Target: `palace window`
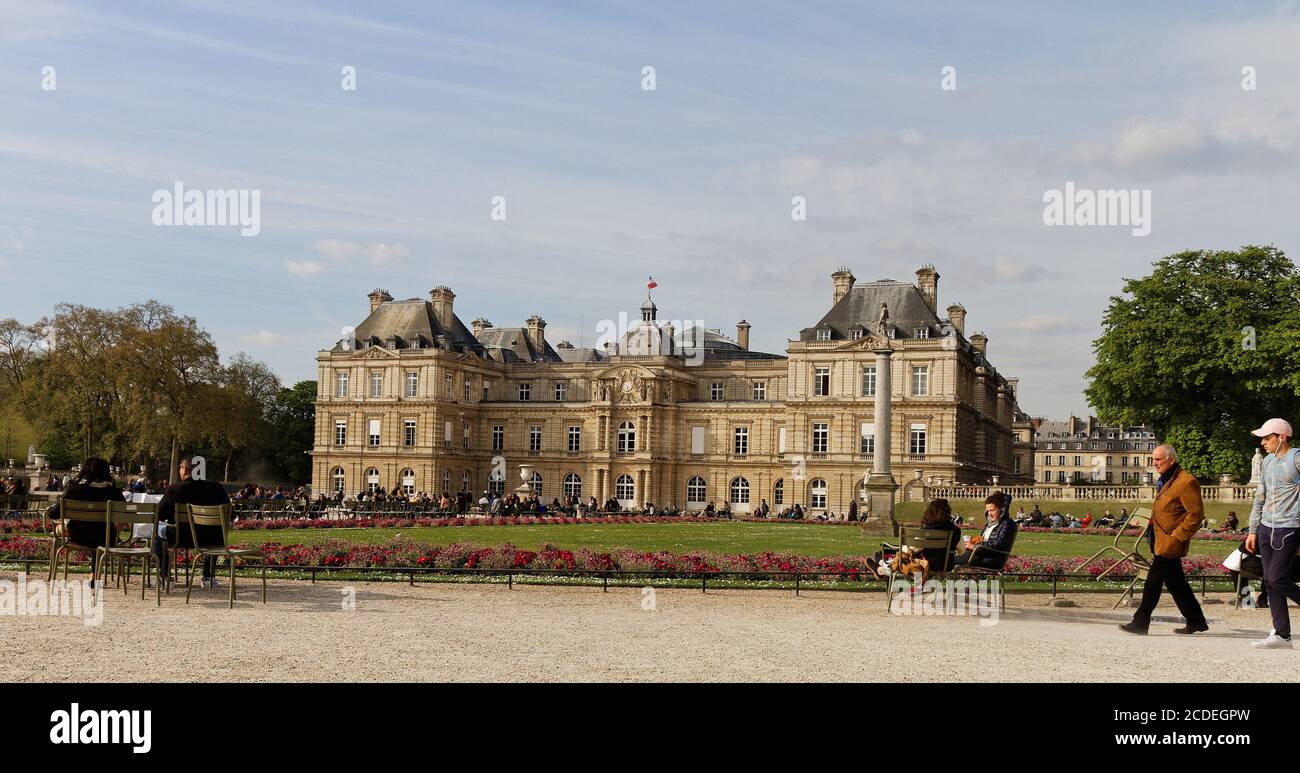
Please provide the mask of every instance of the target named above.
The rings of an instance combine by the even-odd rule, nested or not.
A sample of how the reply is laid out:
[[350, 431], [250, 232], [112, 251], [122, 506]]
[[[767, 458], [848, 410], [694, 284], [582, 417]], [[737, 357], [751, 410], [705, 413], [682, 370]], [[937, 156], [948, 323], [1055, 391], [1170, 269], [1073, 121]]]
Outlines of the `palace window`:
[[490, 381], [485, 378], [482, 383], [482, 401], [487, 402], [490, 398]]
[[748, 449], [749, 431], [747, 427], [736, 427], [734, 433], [734, 455], [741, 456], [747, 455]]
[[724, 386], [722, 382], [712, 382], [710, 389], [710, 397], [712, 401], [721, 401], [724, 397]]
[[341, 467], [337, 467], [332, 471], [333, 491], [336, 492], [343, 492], [345, 487], [345, 475], [344, 471]]
[[914, 330], [914, 337], [918, 339], [928, 339], [930, 336], [930, 329], [927, 327], [919, 327]]
[[568, 442], [567, 447], [569, 452], [579, 452], [581, 449], [581, 425], [568, 426]]
[[531, 386], [530, 382], [520, 382], [518, 385], [518, 401], [530, 401]]
[[366, 472], [366, 481], [367, 491], [372, 494], [376, 493], [380, 487], [380, 480], [379, 471], [375, 468], [371, 467]]
[[403, 492], [409, 497], [415, 493], [415, 475], [414, 470], [410, 468], [405, 468], [401, 474], [401, 483]]
[[416, 445], [416, 419], [406, 419], [404, 422], [404, 445], [408, 447], [412, 447]]
[[337, 446], [342, 446], [346, 445], [347, 439], [347, 420], [341, 419], [335, 422], [334, 444]]
[[784, 505], [784, 483], [783, 479], [779, 479], [774, 483], [773, 498], [773, 505]]
[[875, 396], [876, 392], [876, 366], [872, 365], [870, 366], [864, 366], [862, 370], [862, 396]]
[[405, 397], [416, 397], [418, 394], [418, 372], [413, 371], [408, 373], [407, 371], [405, 385]]
[[826, 509], [828, 500], [828, 487], [826, 482], [821, 479], [815, 479], [810, 483], [809, 490], [809, 498], [810, 508], [815, 509]]
[[368, 445], [372, 447], [377, 447], [380, 442], [380, 437], [381, 419], [370, 419], [368, 422]]
[[730, 504], [749, 504], [750, 488], [748, 481], [742, 477], [733, 479], [730, 485]]
[[755, 401], [765, 401], [766, 397], [766, 383], [762, 381], [754, 381], [752, 384], [752, 399]]
[[541, 497], [543, 490], [542, 485], [543, 479], [540, 473], [534, 472], [530, 484], [533, 491], [538, 497]]
[[383, 397], [383, 372], [376, 371], [370, 373], [370, 397], [375, 398]]
[[927, 431], [924, 425], [912, 425], [909, 434], [909, 453], [913, 455], [923, 455], [927, 453]]
[[465, 422], [463, 425], [463, 448], [467, 451], [471, 450], [471, 432], [469, 423]]
[[918, 366], [912, 366], [912, 371], [911, 394], [914, 396], [925, 396], [929, 394], [928, 384], [929, 386], [929, 365], [922, 365]]
[[528, 448], [529, 452], [537, 452], [541, 450], [541, 445], [542, 427], [539, 425], [533, 425], [529, 427]]
[[812, 426], [812, 434], [811, 453], [827, 453], [828, 447], [828, 423], [814, 423]]
[[632, 453], [636, 451], [636, 430], [632, 422], [627, 421], [620, 424], [617, 436], [617, 445], [618, 453]]
[[702, 503], [706, 502], [707, 496], [707, 485], [705, 479], [699, 476], [694, 476], [688, 480], [686, 498], [689, 503]]
[[830, 394], [829, 385], [829, 367], [819, 367], [814, 369], [814, 396], [826, 396]]
[[861, 423], [860, 440], [860, 453], [863, 455], [873, 455], [875, 450], [875, 427], [874, 423]]
[[566, 497], [580, 498], [582, 494], [582, 484], [581, 477], [575, 473], [570, 473], [565, 476], [563, 483], [563, 490]]
[[562, 402], [566, 400], [567, 388], [567, 382], [563, 381], [557, 381], [554, 386], [554, 400], [558, 402]]
[[818, 329], [816, 332], [816, 341], [831, 341], [831, 331], [828, 329]]
[[445, 376], [445, 397], [451, 400], [454, 396], [454, 373], [447, 373]]
[[468, 403], [471, 400], [472, 388], [472, 379], [467, 375], [464, 380], [463, 385], [463, 400]]
[[615, 484], [615, 493], [616, 499], [623, 501], [631, 501], [635, 499], [635, 488], [633, 480], [630, 475], [624, 474], [618, 477]]
[[348, 397], [349, 373], [345, 371], [336, 372], [336, 385], [335, 396], [338, 398], [344, 398]]
[[[499, 496], [504, 494], [504, 472], [500, 470], [495, 470], [489, 475], [488, 484], [488, 490], [494, 494]], [[447, 486], [444, 482], [444, 488]]]
[[491, 429], [491, 450], [495, 451], [499, 451], [503, 450], [504, 442], [504, 425], [493, 425]]

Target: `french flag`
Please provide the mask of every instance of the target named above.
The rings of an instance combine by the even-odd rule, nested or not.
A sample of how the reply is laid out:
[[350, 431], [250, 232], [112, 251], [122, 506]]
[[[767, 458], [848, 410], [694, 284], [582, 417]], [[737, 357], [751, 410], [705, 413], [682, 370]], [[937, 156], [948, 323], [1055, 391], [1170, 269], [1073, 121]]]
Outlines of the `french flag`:
[[648, 276], [647, 289], [652, 289], [658, 287], [657, 283], [652, 276]]

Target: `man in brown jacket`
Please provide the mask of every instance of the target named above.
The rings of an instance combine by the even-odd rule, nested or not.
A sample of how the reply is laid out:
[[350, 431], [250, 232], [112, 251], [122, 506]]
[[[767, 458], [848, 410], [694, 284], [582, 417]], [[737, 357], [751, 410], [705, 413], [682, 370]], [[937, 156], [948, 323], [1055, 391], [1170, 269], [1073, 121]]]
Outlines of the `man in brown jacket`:
[[1208, 630], [1208, 624], [1183, 571], [1182, 558], [1188, 554], [1190, 542], [1204, 521], [1204, 510], [1198, 480], [1178, 465], [1176, 451], [1170, 445], [1162, 445], [1153, 450], [1153, 463], [1159, 475], [1150, 528], [1154, 535], [1154, 553], [1143, 590], [1142, 600], [1130, 623], [1119, 626], [1128, 633], [1144, 635], [1148, 632], [1151, 616], [1159, 601], [1163, 586], [1167, 586], [1186, 622], [1185, 626], [1173, 629], [1176, 634], [1192, 634]]

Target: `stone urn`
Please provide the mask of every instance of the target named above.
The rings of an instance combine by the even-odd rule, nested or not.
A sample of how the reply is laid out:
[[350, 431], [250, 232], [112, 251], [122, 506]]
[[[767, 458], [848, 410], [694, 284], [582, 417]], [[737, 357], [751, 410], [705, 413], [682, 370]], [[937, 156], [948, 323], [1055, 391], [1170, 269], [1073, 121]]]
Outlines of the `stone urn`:
[[516, 489], [515, 493], [522, 498], [533, 492], [531, 484], [535, 470], [534, 464], [522, 464], [520, 467], [520, 473], [521, 485]]

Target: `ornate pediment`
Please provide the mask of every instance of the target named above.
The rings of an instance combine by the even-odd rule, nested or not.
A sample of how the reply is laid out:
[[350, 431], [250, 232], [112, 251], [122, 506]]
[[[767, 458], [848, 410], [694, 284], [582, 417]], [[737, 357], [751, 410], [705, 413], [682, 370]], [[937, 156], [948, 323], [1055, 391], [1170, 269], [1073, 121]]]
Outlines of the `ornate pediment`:
[[838, 351], [871, 351], [882, 349], [893, 348], [887, 339], [874, 334], [870, 334], [856, 340], [851, 340], [838, 347]]
[[357, 350], [352, 356], [353, 359], [365, 360], [394, 359], [400, 358], [398, 354], [382, 347], [368, 347], [361, 350]]

